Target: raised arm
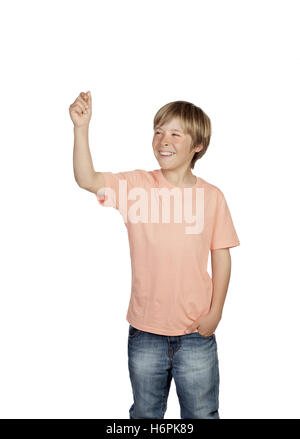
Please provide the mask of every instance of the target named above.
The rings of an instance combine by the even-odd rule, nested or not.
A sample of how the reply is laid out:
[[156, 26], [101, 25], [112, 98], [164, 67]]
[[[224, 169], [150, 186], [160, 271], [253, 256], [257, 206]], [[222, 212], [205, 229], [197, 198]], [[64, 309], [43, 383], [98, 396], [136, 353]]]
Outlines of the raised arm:
[[101, 172], [95, 172], [92, 161], [89, 145], [88, 135], [90, 122], [92, 111], [92, 101], [90, 92], [85, 93], [81, 92], [80, 94], [69, 108], [70, 117], [74, 125], [74, 139], [73, 162], [74, 176], [77, 183], [80, 187], [96, 194], [100, 187], [104, 186], [104, 180]]

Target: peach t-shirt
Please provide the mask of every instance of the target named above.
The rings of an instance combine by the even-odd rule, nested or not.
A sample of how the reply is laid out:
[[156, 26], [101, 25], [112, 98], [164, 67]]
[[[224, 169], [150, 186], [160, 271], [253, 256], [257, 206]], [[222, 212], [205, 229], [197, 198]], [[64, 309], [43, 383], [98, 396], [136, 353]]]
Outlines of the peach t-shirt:
[[[190, 188], [180, 188], [172, 185], [164, 176], [161, 169], [150, 171], [135, 169], [136, 170], [115, 173], [102, 171], [105, 189], [99, 188], [96, 197], [101, 205], [114, 207], [121, 213], [128, 233], [132, 272], [131, 295], [126, 320], [137, 329], [161, 335], [184, 335], [186, 330], [199, 316], [207, 314], [210, 310], [213, 288], [212, 280], [207, 270], [209, 250], [234, 247], [240, 244], [225, 197], [219, 188], [198, 177], [194, 186]], [[100, 199], [101, 194], [105, 195], [105, 200]]]

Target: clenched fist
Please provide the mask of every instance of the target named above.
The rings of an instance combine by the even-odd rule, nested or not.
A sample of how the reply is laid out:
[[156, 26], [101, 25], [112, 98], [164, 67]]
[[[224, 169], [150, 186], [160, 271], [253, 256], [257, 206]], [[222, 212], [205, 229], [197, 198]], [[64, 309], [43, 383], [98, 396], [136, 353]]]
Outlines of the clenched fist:
[[90, 90], [86, 93], [82, 92], [80, 94], [69, 108], [70, 117], [75, 127], [79, 127], [88, 126], [91, 118], [92, 110], [92, 102]]

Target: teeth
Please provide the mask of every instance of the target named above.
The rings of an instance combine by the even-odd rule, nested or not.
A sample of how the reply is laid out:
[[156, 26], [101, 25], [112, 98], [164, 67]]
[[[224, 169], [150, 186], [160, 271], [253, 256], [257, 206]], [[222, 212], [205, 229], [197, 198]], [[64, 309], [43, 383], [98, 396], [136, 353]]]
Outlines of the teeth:
[[160, 152], [160, 155], [169, 156], [174, 154], [172, 153], [164, 152]]

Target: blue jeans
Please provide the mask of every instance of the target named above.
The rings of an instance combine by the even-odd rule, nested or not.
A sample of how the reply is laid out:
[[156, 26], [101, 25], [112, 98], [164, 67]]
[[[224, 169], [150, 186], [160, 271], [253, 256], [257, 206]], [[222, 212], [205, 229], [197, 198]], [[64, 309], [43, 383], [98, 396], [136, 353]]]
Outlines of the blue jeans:
[[128, 343], [128, 364], [134, 402], [129, 409], [130, 419], [163, 418], [167, 408], [167, 402], [171, 381], [174, 377], [180, 408], [181, 419], [219, 419], [219, 367], [216, 338], [214, 334], [208, 337], [204, 337], [197, 332], [178, 336], [165, 336], [139, 330], [129, 324]]

